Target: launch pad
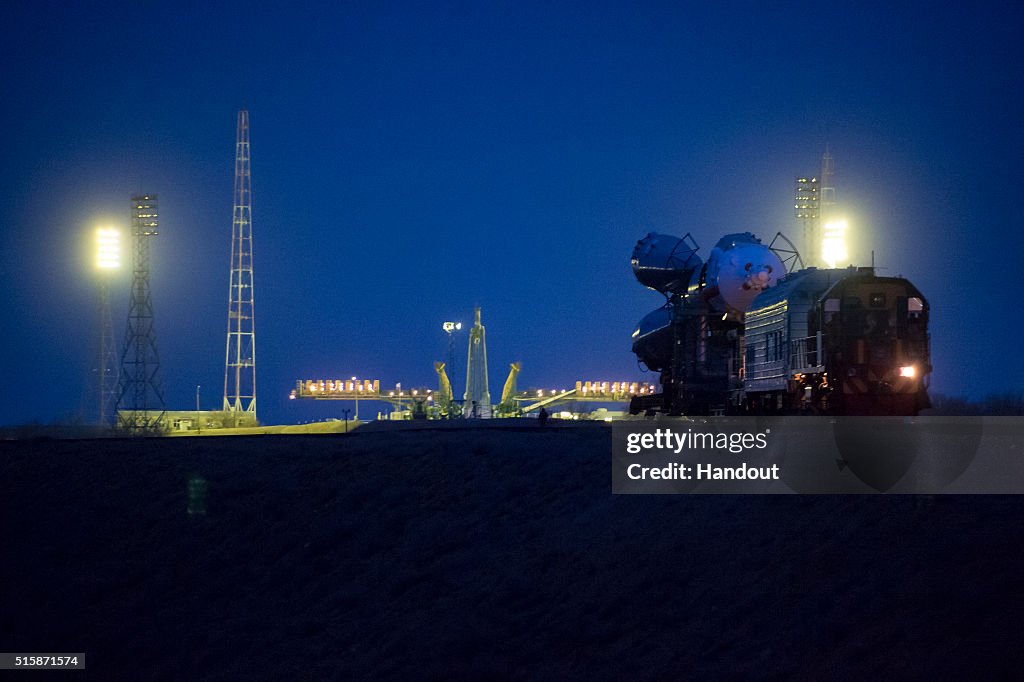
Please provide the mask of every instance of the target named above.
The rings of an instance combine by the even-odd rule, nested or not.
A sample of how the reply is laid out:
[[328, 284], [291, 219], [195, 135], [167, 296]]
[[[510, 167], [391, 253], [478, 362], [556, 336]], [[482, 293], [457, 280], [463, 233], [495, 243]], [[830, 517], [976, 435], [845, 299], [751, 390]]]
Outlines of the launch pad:
[[[368, 401], [389, 403], [399, 411], [408, 406], [413, 417], [438, 418], [443, 416], [438, 390], [422, 387], [403, 390], [401, 382], [389, 389], [382, 389], [379, 380], [298, 380], [289, 395], [290, 399], [346, 401]], [[495, 406], [494, 416], [509, 417], [528, 415], [544, 408], [571, 403], [629, 403], [634, 397], [654, 394], [658, 387], [644, 382], [612, 381], [577, 381], [573, 388], [534, 389], [503, 395], [501, 404]], [[462, 413], [461, 409], [449, 411], [454, 416]], [[501, 406], [511, 406], [511, 409], [497, 409]]]

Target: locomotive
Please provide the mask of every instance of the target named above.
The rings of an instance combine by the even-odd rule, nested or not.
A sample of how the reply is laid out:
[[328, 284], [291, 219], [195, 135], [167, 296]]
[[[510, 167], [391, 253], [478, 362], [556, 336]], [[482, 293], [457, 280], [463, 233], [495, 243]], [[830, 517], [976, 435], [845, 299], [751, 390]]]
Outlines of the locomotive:
[[646, 368], [660, 373], [661, 394], [636, 396], [629, 407], [632, 414], [658, 412], [677, 415], [756, 414], [886, 415], [912, 416], [930, 405], [926, 386], [931, 371], [928, 328], [929, 302], [907, 278], [877, 276], [873, 267], [852, 267], [840, 269], [798, 268], [787, 274], [786, 264], [800, 266], [799, 255], [781, 233], [767, 246], [751, 233], [725, 235], [716, 245], [705, 263], [697, 254], [699, 248], [689, 233], [683, 239], [652, 233], [637, 242], [631, 263], [638, 282], [665, 295], [665, 305], [644, 317], [633, 331], [632, 351]]

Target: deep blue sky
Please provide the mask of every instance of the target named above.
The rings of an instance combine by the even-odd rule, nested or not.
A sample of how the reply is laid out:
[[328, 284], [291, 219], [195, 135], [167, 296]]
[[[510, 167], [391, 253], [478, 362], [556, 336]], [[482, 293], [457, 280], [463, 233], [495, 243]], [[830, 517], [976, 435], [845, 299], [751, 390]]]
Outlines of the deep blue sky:
[[[934, 390], [971, 396], [1022, 387], [1024, 356], [1015, 350], [1020, 333], [1022, 227], [1018, 165], [1024, 156], [1024, 62], [1019, 40], [1024, 24], [1020, 3], [914, 4], [817, 3], [767, 9], [763, 4], [509, 3], [280, 3], [123, 3], [102, 7], [20, 2], [0, 9], [0, 271], [2, 336], [0, 424], [67, 418], [88, 407], [87, 383], [96, 339], [95, 282], [85, 250], [92, 227], [101, 221], [128, 225], [128, 196], [138, 191], [159, 193], [162, 229], [153, 247], [153, 294], [168, 406], [189, 410], [202, 383], [204, 408], [219, 406], [223, 382], [235, 116], [242, 105], [252, 112], [259, 411], [272, 424], [321, 417], [337, 407], [286, 401], [295, 378], [375, 376], [387, 383], [435, 385], [432, 362], [447, 356], [442, 320], [471, 320], [473, 304], [481, 304], [488, 335], [492, 395], [499, 394], [509, 361], [522, 360], [521, 387], [567, 384], [578, 378], [643, 378], [629, 349], [632, 325], [661, 301], [634, 281], [628, 264], [632, 246], [645, 232], [693, 233], [705, 254], [723, 232], [750, 230], [769, 239], [778, 229], [799, 238], [790, 204], [794, 175], [816, 172], [826, 143], [837, 159], [837, 192], [857, 235], [854, 255], [911, 278], [933, 304]], [[123, 338], [128, 278], [115, 290], [116, 337]], [[459, 344], [457, 390], [463, 389], [465, 347]]]

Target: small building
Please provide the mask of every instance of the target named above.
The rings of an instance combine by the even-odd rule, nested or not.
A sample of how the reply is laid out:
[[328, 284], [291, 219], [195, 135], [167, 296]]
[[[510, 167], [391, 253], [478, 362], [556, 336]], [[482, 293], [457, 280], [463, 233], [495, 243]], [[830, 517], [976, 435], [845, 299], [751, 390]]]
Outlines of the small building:
[[[197, 432], [204, 430], [210, 430], [230, 428], [255, 427], [259, 425], [255, 414], [251, 412], [214, 410], [208, 411], [177, 411], [169, 410], [162, 413], [156, 421], [159, 426], [159, 431], [166, 433]], [[119, 423], [132, 423], [133, 412], [129, 411], [118, 411], [118, 417]]]

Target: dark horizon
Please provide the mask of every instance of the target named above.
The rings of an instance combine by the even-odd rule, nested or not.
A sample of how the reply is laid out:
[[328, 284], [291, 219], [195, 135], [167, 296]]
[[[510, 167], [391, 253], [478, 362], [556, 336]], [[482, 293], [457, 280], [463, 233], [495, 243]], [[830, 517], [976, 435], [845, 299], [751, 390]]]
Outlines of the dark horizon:
[[[222, 393], [236, 111], [251, 112], [258, 414], [267, 423], [298, 422], [336, 414], [341, 406], [287, 400], [296, 379], [358, 376], [407, 386], [436, 384], [432, 361], [447, 360], [446, 320], [471, 321], [473, 305], [481, 305], [488, 338], [491, 395], [499, 395], [510, 361], [521, 361], [520, 388], [570, 385], [578, 379], [657, 380], [639, 371], [629, 346], [631, 328], [662, 300], [636, 283], [628, 267], [631, 248], [648, 231], [695, 236], [705, 257], [721, 234], [752, 231], [767, 242], [779, 230], [801, 245], [791, 203], [794, 176], [816, 173], [826, 145], [835, 157], [838, 201], [856, 236], [850, 260], [909, 277], [932, 303], [933, 391], [972, 398], [1021, 390], [1024, 357], [1004, 351], [1019, 331], [1016, 275], [1024, 243], [1010, 162], [1024, 153], [1020, 6], [860, 8], [680, 8], [660, 5], [392, 6], [365, 4], [263, 10], [115, 4], [102, 9], [62, 8], [59, 23], [44, 4], [3, 10], [4, 72], [0, 175], [8, 199], [0, 205], [6, 394], [0, 401], [0, 425], [92, 415], [89, 375], [97, 342], [96, 282], [87, 243], [98, 224], [128, 225], [128, 197], [142, 191], [160, 196], [161, 233], [153, 245], [153, 297], [167, 408], [194, 409], [196, 384], [205, 410], [219, 407]], [[123, 343], [128, 275], [114, 288], [115, 339]], [[464, 390], [465, 331], [456, 351], [455, 391]]]

